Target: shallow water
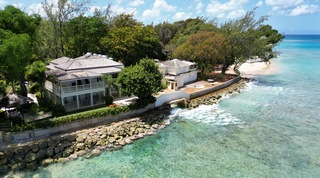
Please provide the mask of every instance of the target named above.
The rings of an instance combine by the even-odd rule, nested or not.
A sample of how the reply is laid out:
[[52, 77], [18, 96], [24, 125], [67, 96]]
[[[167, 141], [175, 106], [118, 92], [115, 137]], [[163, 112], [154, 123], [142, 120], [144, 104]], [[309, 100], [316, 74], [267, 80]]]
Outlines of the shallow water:
[[320, 40], [320, 36], [288, 36], [277, 49], [282, 54], [275, 60], [280, 68], [280, 72], [272, 75], [260, 76], [253, 82], [249, 83], [247, 88], [241, 94], [225, 99], [217, 105], [207, 106], [202, 106], [193, 110], [172, 110], [178, 117], [172, 124], [155, 135], [149, 136], [136, 141], [120, 150], [111, 152], [105, 152], [99, 156], [89, 159], [80, 158], [76, 160], [61, 164], [56, 164], [40, 169], [35, 172], [23, 172], [18, 174], [27, 177], [150, 177], [318, 177], [320, 173], [320, 92]]

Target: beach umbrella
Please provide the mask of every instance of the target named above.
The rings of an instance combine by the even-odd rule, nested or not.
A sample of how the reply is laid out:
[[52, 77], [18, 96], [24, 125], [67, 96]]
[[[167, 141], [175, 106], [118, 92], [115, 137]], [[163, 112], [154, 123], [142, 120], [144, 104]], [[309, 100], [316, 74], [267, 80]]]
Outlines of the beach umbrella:
[[4, 107], [8, 108], [11, 107], [15, 107], [23, 105], [29, 103], [33, 101], [31, 98], [27, 97], [26, 97], [12, 93], [9, 94], [1, 99], [0, 102], [0, 107]]

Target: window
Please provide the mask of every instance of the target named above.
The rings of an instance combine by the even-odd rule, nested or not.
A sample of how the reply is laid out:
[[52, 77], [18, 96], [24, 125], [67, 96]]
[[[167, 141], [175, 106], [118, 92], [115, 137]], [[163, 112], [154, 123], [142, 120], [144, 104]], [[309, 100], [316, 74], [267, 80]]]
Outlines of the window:
[[104, 100], [103, 101], [104, 92], [96, 92], [92, 94], [93, 98], [93, 105], [103, 104]]
[[86, 93], [88, 94], [83, 94], [78, 96], [79, 98], [79, 106], [80, 108], [83, 107], [91, 106], [91, 93]]

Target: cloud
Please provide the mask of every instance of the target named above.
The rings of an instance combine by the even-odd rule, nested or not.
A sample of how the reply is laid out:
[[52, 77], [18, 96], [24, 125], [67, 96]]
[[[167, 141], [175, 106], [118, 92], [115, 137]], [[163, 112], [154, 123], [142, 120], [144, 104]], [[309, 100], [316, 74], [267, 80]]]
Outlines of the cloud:
[[143, 12], [142, 16], [142, 20], [147, 20], [151, 18], [160, 18], [161, 12], [164, 11], [174, 11], [178, 8], [176, 6], [170, 5], [164, 0], [155, 0], [154, 4], [153, 5], [152, 9], [147, 9]]
[[319, 6], [317, 5], [301, 5], [297, 7], [290, 12], [289, 16], [296, 16], [308, 14], [315, 14], [319, 12], [320, 10], [319, 11]]
[[5, 0], [0, 0], [0, 6], [4, 5], [4, 3], [5, 5], [7, 1]]
[[43, 17], [47, 16], [46, 15], [46, 14], [41, 3], [35, 3], [31, 4], [27, 9], [28, 9], [28, 14], [38, 14]]
[[307, 14], [314, 14], [319, 12], [319, 5], [308, 4], [306, 0], [266, 0], [265, 3], [273, 8], [271, 13], [282, 15], [295, 16], [297, 16]]
[[135, 15], [137, 13], [137, 9], [135, 8], [129, 7], [125, 7], [121, 6], [118, 4], [114, 5], [111, 6], [111, 11], [115, 13], [116, 14], [120, 14], [124, 13], [127, 14], [131, 14]]
[[229, 13], [226, 17], [227, 18], [231, 19], [238, 18], [245, 15], [246, 13], [246, 11], [242, 9], [238, 10], [236, 10]]
[[100, 10], [100, 7], [98, 6], [91, 6], [88, 11], [93, 13], [97, 10]]
[[256, 7], [261, 7], [263, 5], [263, 1], [259, 1], [256, 5]]
[[206, 12], [215, 16], [219, 18], [221, 18], [225, 17], [227, 13], [228, 14], [227, 16], [231, 16], [230, 17], [238, 11], [244, 11], [243, 8], [243, 4], [247, 3], [249, 1], [247, 0], [231, 0], [225, 3], [220, 3], [220, 2], [216, 0], [212, 0], [208, 5], [206, 11]]
[[202, 2], [198, 2], [197, 6], [196, 7], [196, 11], [198, 14], [201, 13], [203, 5]]
[[23, 10], [24, 6], [24, 4], [20, 3], [16, 3], [11, 5], [15, 6], [13, 7]]
[[144, 4], [144, 0], [133, 0], [135, 1], [131, 1], [129, 4], [129, 6], [135, 6], [133, 7], [139, 6]]
[[173, 19], [178, 20], [187, 19], [191, 17], [191, 14], [188, 14], [184, 12], [177, 12], [173, 17]]

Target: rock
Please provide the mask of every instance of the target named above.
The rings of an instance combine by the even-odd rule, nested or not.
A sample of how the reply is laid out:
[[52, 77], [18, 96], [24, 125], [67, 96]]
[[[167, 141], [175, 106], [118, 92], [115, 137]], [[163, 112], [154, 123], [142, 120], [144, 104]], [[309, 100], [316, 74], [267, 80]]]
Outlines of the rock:
[[114, 143], [116, 141], [115, 137], [109, 137], [108, 141], [111, 143]]
[[87, 136], [84, 134], [79, 135], [76, 139], [76, 141], [79, 143], [84, 143], [85, 139], [86, 141]]
[[37, 160], [41, 160], [46, 157], [47, 157], [47, 151], [44, 149], [40, 149], [37, 153], [36, 155], [37, 159]]
[[105, 146], [106, 144], [107, 143], [103, 140], [99, 140], [96, 144], [98, 146]]
[[33, 152], [29, 152], [25, 157], [24, 161], [29, 163], [35, 161], [37, 159], [37, 155]]
[[57, 144], [58, 143], [54, 140], [50, 139], [48, 141], [48, 146], [51, 147], [55, 147]]
[[63, 149], [62, 147], [58, 146], [54, 148], [54, 153], [56, 154], [60, 153]]
[[37, 167], [36, 163], [32, 163], [34, 162], [28, 164], [27, 163], [26, 168], [32, 171], [34, 171], [38, 168]]
[[58, 158], [58, 160], [57, 158], [55, 162], [60, 163], [62, 163], [68, 161], [68, 159], [66, 158]]
[[108, 135], [104, 134], [100, 136], [100, 139], [103, 139], [107, 137], [107, 136]]
[[77, 159], [78, 157], [78, 155], [76, 154], [71, 154], [68, 158], [68, 159], [73, 160]]
[[153, 123], [152, 128], [156, 129], [160, 126], [158, 124], [154, 124]]
[[59, 147], [60, 145], [63, 149], [64, 148], [68, 147], [72, 145], [72, 143], [68, 141], [64, 141], [60, 143], [59, 142]]
[[44, 167], [48, 166], [48, 165], [53, 163], [55, 161], [53, 159], [49, 158], [47, 159], [46, 159], [41, 162], [41, 166], [45, 166]]
[[65, 137], [66, 141], [72, 142], [76, 141], [76, 137], [78, 137], [74, 134], [69, 134], [71, 135], [66, 135]]
[[49, 157], [53, 157], [54, 155], [54, 147], [50, 147], [48, 148], [47, 149], [47, 156]]
[[1, 165], [0, 168], [0, 175], [3, 175], [8, 173], [9, 171], [9, 167], [5, 165]]
[[36, 144], [31, 147], [33, 148], [31, 148], [34, 153], [37, 153], [39, 150], [39, 146]]
[[79, 150], [81, 151], [75, 152], [76, 155], [81, 156], [85, 155], [87, 152], [84, 150]]
[[93, 149], [91, 152], [92, 154], [96, 156], [97, 155], [101, 154], [101, 150], [97, 149]]
[[22, 170], [26, 167], [26, 164], [24, 163], [16, 163], [18, 164], [13, 164], [11, 167], [11, 171], [16, 172]]
[[76, 145], [76, 149], [79, 150], [84, 150], [85, 148], [85, 143], [79, 143]]
[[42, 141], [38, 143], [40, 149], [43, 149], [48, 147], [48, 143], [46, 141]]

